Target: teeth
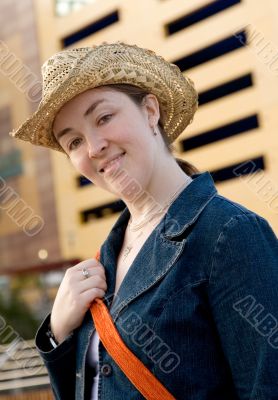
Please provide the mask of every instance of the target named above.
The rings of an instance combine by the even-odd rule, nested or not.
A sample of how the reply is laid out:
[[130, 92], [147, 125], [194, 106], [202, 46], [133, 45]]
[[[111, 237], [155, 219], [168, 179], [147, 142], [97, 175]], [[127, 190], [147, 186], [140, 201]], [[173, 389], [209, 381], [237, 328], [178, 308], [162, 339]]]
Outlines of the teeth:
[[122, 157], [120, 156], [115, 159], [109, 162], [109, 163], [106, 167], [106, 168], [113, 164], [120, 158]]
[[126, 153], [124, 153], [122, 154], [115, 159], [109, 162], [104, 169], [100, 170], [104, 172], [108, 167], [114, 163], [124, 155]]

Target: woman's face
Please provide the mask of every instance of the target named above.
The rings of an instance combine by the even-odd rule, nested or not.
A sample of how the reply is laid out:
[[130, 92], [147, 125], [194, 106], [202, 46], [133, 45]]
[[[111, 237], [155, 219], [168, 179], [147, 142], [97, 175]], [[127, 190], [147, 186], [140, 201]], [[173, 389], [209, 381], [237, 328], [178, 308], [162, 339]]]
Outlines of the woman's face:
[[[137, 105], [125, 94], [109, 88], [102, 87], [89, 90], [78, 95], [63, 106], [55, 118], [53, 129], [54, 135], [67, 154], [76, 170], [95, 184], [121, 197], [121, 189], [119, 185], [119, 180], [114, 177], [121, 171], [122, 178], [127, 177], [134, 179], [141, 189], [146, 190], [150, 181], [158, 154], [158, 136], [154, 136], [153, 127], [156, 127], [159, 119], [159, 107], [156, 97], [150, 94], [145, 97], [141, 106]], [[107, 163], [113, 158], [113, 162]]]

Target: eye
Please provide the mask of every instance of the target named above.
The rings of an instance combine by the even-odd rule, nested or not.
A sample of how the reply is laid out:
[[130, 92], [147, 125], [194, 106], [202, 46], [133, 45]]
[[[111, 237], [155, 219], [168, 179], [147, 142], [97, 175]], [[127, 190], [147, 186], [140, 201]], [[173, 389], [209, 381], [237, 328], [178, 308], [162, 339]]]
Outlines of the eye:
[[76, 149], [81, 142], [82, 140], [81, 138], [77, 138], [75, 139], [69, 143], [69, 147], [68, 145], [69, 150], [73, 150]]
[[107, 114], [103, 116], [98, 120], [98, 125], [101, 125], [107, 122], [112, 118], [112, 114]]

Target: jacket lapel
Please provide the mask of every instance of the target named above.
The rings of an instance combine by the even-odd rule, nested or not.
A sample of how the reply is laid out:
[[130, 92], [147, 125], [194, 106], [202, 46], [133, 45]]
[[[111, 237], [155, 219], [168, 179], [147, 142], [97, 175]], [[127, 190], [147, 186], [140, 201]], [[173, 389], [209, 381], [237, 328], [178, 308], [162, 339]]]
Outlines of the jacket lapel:
[[127, 207], [123, 212], [112, 229], [109, 235], [101, 248], [100, 262], [104, 265], [106, 272], [106, 276], [108, 289], [106, 293], [105, 300], [107, 305], [110, 309], [111, 316], [115, 320], [123, 308], [136, 298], [146, 291], [167, 274], [183, 250], [187, 239], [177, 241], [175, 238], [183, 234], [187, 228], [195, 222], [202, 211], [217, 193], [213, 180], [209, 172], [192, 175], [193, 180], [183, 191], [171, 206], [166, 215], [160, 222], [148, 238], [139, 252], [129, 269], [112, 304], [116, 274], [116, 261], [121, 248], [125, 230], [130, 215]]
[[120, 287], [112, 306], [110, 310], [113, 319], [116, 319], [122, 309], [128, 305], [133, 300], [149, 289], [151, 287], [165, 275], [174, 264], [177, 258], [182, 251], [185, 242], [176, 243], [165, 240], [164, 236], [161, 233], [161, 228], [163, 224], [161, 222], [161, 226], [154, 230], [148, 238], [140, 250], [129, 269]]

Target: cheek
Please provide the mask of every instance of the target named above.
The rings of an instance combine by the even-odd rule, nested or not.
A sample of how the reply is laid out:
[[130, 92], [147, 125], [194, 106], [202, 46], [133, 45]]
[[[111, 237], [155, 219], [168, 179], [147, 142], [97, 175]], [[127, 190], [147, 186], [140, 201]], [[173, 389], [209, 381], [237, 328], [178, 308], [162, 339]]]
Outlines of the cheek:
[[70, 157], [70, 160], [75, 170], [77, 170], [80, 174], [84, 174], [84, 172], [86, 169], [86, 164], [85, 160], [80, 157], [74, 155]]
[[137, 147], [137, 152], [131, 158], [127, 168], [129, 174], [131, 178], [133, 178], [144, 190], [147, 186], [153, 173], [154, 165], [154, 159], [152, 153], [148, 149], [144, 148], [144, 149], [140, 148], [139, 150]]
[[89, 159], [87, 158], [76, 155], [75, 155], [70, 158], [70, 160], [75, 170], [80, 174], [84, 176], [88, 179], [93, 181], [97, 181], [97, 173], [95, 172]]
[[108, 183], [103, 179], [102, 175], [97, 172], [92, 165], [92, 163], [89, 158], [84, 159], [83, 157], [77, 158], [79, 157], [75, 157], [71, 160], [73, 166], [78, 173], [82, 175], [89, 180], [95, 185], [105, 190], [111, 191]]

